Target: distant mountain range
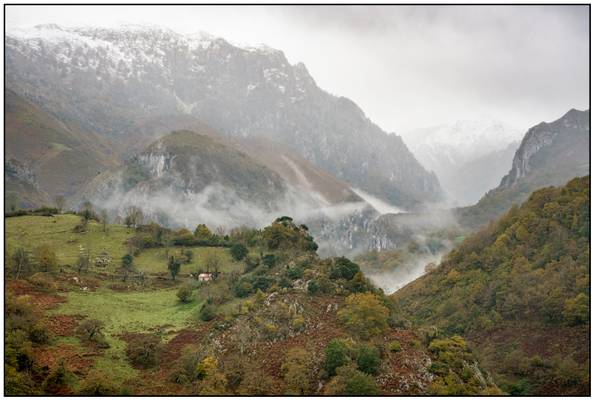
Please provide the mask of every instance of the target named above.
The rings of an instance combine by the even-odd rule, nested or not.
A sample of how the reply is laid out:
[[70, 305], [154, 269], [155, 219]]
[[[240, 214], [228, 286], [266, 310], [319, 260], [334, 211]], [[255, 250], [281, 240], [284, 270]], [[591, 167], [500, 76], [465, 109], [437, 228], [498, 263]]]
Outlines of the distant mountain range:
[[193, 117], [232, 138], [268, 138], [280, 143], [321, 169], [348, 183], [398, 207], [413, 209], [424, 203], [442, 200], [442, 191], [435, 175], [426, 171], [413, 156], [399, 136], [387, 133], [369, 120], [358, 106], [349, 99], [334, 96], [319, 88], [303, 64], [290, 65], [281, 51], [268, 48], [241, 48], [206, 34], [182, 35], [167, 29], [137, 26], [123, 26], [119, 28], [66, 28], [55, 25], [41, 25], [30, 29], [8, 31], [6, 39], [6, 85], [60, 119], [80, 125], [83, 130], [97, 133], [113, 141], [125, 155], [130, 150], [140, 150], [133, 144], [147, 140], [138, 126], [148, 120]]
[[428, 169], [435, 172], [450, 202], [461, 206], [474, 204], [489, 190], [498, 184], [501, 178], [507, 171], [521, 139], [522, 132], [501, 122], [488, 120], [484, 121], [459, 121], [453, 124], [436, 126], [408, 131], [404, 136], [412, 151], [422, 164]]
[[426, 207], [445, 200], [436, 175], [425, 170], [398, 136], [384, 132], [365, 117], [362, 111], [348, 99], [335, 97], [319, 89], [302, 64], [290, 65], [280, 51], [267, 48], [241, 48], [205, 34], [184, 36], [162, 28], [124, 27], [116, 29], [68, 28], [46, 25], [6, 34], [6, 172], [7, 194], [19, 197], [21, 207], [45, 205], [58, 195], [65, 195], [71, 208], [88, 198], [117, 215], [125, 206], [137, 203], [160, 222], [173, 226], [188, 226], [203, 222], [231, 227], [241, 225], [264, 226], [279, 215], [288, 214], [309, 225], [322, 250], [339, 253], [396, 248], [435, 231], [461, 225], [473, 229], [498, 216], [539, 187], [562, 184], [589, 171], [589, 112], [571, 111], [558, 121], [531, 128], [512, 159], [518, 132], [500, 123], [461, 122], [420, 132], [425, 139], [411, 142], [428, 168], [439, 170], [448, 192], [456, 194], [458, 202], [466, 203], [495, 186], [513, 164], [506, 178], [475, 205], [450, 211]]

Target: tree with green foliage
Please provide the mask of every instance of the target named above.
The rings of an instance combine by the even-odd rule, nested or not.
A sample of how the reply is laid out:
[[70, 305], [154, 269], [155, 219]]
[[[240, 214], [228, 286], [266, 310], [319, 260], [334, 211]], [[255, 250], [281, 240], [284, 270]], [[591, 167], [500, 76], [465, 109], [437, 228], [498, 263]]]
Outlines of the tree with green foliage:
[[122, 257], [121, 262], [121, 268], [124, 282], [128, 280], [129, 275], [133, 273], [134, 269], [133, 262], [133, 257], [131, 254], [127, 254]]
[[181, 267], [181, 262], [175, 256], [171, 255], [168, 260], [168, 269], [173, 281], [175, 281]]
[[308, 252], [317, 250], [318, 246], [308, 232], [304, 227], [295, 225], [290, 217], [280, 217], [273, 222], [270, 226], [265, 227], [262, 232], [262, 236], [267, 246], [270, 250], [295, 250]]
[[194, 232], [194, 236], [199, 240], [209, 241], [213, 239], [213, 234], [209, 228], [204, 224], [199, 224], [196, 228]]
[[347, 296], [345, 307], [338, 312], [339, 321], [351, 332], [360, 337], [366, 339], [381, 334], [388, 326], [389, 310], [380, 300], [377, 296], [371, 293], [358, 293]]
[[235, 261], [240, 261], [244, 259], [248, 254], [249, 252], [247, 248], [247, 247], [240, 243], [235, 243], [229, 250], [232, 257]]

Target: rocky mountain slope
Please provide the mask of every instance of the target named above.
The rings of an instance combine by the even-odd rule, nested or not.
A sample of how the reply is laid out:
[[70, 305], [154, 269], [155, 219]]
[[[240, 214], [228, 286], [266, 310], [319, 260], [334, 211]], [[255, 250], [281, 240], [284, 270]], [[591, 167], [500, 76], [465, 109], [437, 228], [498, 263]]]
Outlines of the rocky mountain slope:
[[590, 110], [582, 111], [572, 109], [556, 121], [549, 123], [543, 122], [531, 128], [526, 134], [513, 159], [511, 170], [501, 181], [500, 185], [486, 194], [476, 205], [456, 210], [457, 215], [463, 225], [470, 227], [478, 227], [503, 214], [514, 204], [520, 203], [526, 199], [532, 191], [547, 186], [564, 184], [572, 178], [589, 174], [590, 144]]
[[[147, 216], [170, 227], [191, 227], [203, 222], [212, 228], [223, 226], [228, 229], [244, 226], [262, 227], [280, 215], [293, 215], [301, 223], [311, 224], [314, 235], [324, 243], [331, 243], [342, 251], [349, 245], [334, 240], [339, 234], [348, 235], [347, 230], [360, 228], [363, 224], [371, 222], [380, 214], [354, 193], [349, 186], [315, 167], [307, 161], [288, 152], [281, 146], [262, 139], [255, 142], [222, 138], [213, 130], [204, 125], [199, 132], [177, 131], [158, 139], [125, 163], [123, 167], [108, 171], [96, 177], [74, 200], [75, 207], [87, 199], [119, 216], [123, 216], [127, 207], [134, 205], [142, 208]], [[354, 227], [343, 222], [362, 215], [357, 221], [358, 226]], [[325, 237], [322, 226], [327, 228]], [[353, 246], [364, 242], [357, 241]]]
[[[34, 176], [37, 188], [48, 195], [50, 199], [57, 195], [69, 196], [73, 194], [99, 173], [117, 165], [117, 156], [109, 142], [99, 136], [81, 129], [74, 124], [68, 124], [43, 110], [39, 107], [8, 89], [5, 93], [5, 158], [15, 160], [24, 168], [30, 171], [30, 176]], [[15, 193], [29, 199], [29, 206], [50, 205], [47, 203], [39, 204], [40, 197], [32, 198], [22, 190], [15, 188]], [[31, 179], [25, 179], [31, 183]]]
[[500, 220], [466, 239], [461, 246], [449, 254], [444, 262], [432, 271], [393, 294], [397, 308], [409, 316], [412, 321], [421, 325], [434, 326], [443, 332], [461, 334], [469, 338], [483, 365], [495, 373], [495, 381], [503, 390], [512, 394], [551, 395], [586, 395], [590, 392], [589, 352], [590, 312], [589, 308], [590, 254], [590, 176], [572, 179], [565, 187], [542, 189], [534, 192], [520, 208], [513, 208]]
[[550, 185], [562, 184], [571, 175], [577, 176], [587, 174], [589, 170], [590, 110], [582, 111], [572, 109], [561, 118], [551, 123], [542, 122], [529, 130], [526, 134], [514, 158], [511, 170], [501, 181], [500, 188], [508, 188], [533, 175], [549, 175], [551, 180]]
[[499, 184], [501, 177], [506, 173], [521, 139], [521, 131], [498, 121], [459, 121], [450, 125], [443, 125], [413, 130], [405, 133], [404, 137], [414, 154], [427, 169], [435, 172], [450, 201], [460, 206], [474, 204], [489, 190]]
[[303, 64], [291, 65], [281, 51], [268, 48], [242, 48], [234, 46], [222, 39], [203, 34], [183, 35], [162, 28], [127, 26], [113, 29], [93, 28], [64, 28], [53, 25], [43, 25], [31, 29], [9, 31], [6, 40], [6, 84], [54, 113], [68, 120], [80, 121], [83, 127], [102, 133], [122, 143], [130, 143], [129, 128], [139, 120], [162, 116], [191, 115], [231, 137], [267, 137], [283, 144], [318, 167], [355, 186], [400, 207], [413, 208], [423, 202], [441, 199], [441, 191], [436, 176], [424, 170], [407, 148], [399, 136], [387, 134], [369, 120], [358, 106], [346, 98], [333, 96], [319, 88]]
[[5, 160], [4, 166], [5, 176], [4, 182], [5, 184], [5, 211], [13, 211], [22, 208], [29, 208], [42, 206], [51, 204], [51, 200], [48, 194], [39, 187], [36, 177], [32, 170], [15, 159]]

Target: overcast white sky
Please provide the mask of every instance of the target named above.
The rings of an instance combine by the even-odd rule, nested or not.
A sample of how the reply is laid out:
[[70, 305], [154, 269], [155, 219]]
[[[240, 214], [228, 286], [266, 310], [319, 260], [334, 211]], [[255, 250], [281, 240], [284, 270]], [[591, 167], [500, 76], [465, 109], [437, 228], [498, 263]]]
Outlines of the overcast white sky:
[[237, 43], [254, 44], [262, 43], [283, 50], [291, 63], [304, 62], [319, 85], [332, 93], [348, 97], [355, 101], [372, 120], [388, 131], [402, 134], [404, 130], [467, 119], [498, 119], [524, 130], [543, 120], [554, 120], [571, 108], [589, 109], [589, 10], [587, 6], [335, 6], [115, 6], [6, 6], [7, 29], [46, 23], [55, 23], [69, 26], [132, 23], [162, 25], [184, 34], [202, 30]]

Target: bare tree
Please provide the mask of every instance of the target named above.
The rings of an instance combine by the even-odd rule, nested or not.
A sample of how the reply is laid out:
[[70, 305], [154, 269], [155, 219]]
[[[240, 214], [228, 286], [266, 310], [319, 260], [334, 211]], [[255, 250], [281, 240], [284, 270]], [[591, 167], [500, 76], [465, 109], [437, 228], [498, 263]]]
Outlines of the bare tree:
[[216, 227], [215, 232], [218, 236], [225, 236], [226, 232], [226, 227], [222, 225], [220, 225]]
[[59, 213], [62, 213], [63, 210], [65, 205], [65, 197], [62, 195], [57, 195], [54, 199], [54, 201]]
[[7, 210], [11, 212], [15, 212], [18, 208], [20, 202], [19, 198], [17, 194], [13, 192], [14, 193], [9, 193], [6, 195], [5, 202], [5, 210]]
[[215, 252], [211, 251], [209, 251], [206, 256], [205, 262], [206, 270], [207, 273], [211, 273], [214, 279], [218, 278], [221, 261], [220, 258]]
[[30, 263], [29, 256], [25, 249], [19, 247], [12, 256], [12, 260], [14, 265], [15, 273], [15, 278], [19, 280], [20, 274], [27, 271], [30, 267]]
[[142, 210], [136, 206], [128, 206], [125, 211], [125, 221], [124, 219], [125, 224], [128, 228], [132, 227], [136, 229], [138, 225], [142, 224], [144, 217]]

